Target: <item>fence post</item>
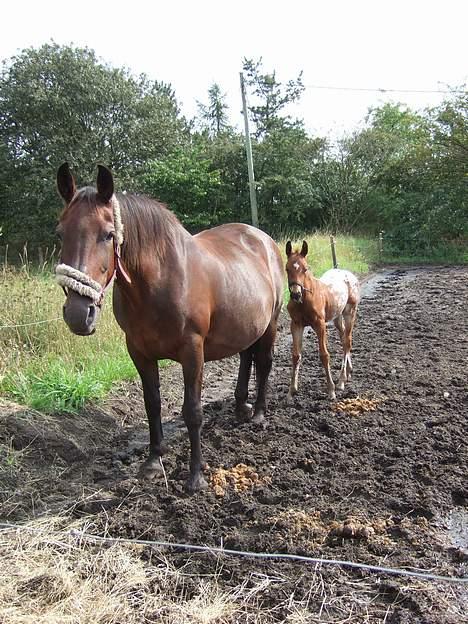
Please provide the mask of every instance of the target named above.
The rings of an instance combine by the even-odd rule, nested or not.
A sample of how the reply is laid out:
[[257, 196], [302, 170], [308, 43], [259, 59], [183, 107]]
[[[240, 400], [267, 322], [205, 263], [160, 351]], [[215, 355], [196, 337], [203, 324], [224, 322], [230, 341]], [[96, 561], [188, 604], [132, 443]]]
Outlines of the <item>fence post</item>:
[[333, 267], [334, 269], [338, 268], [338, 265], [336, 255], [336, 250], [335, 245], [336, 243], [334, 235], [330, 235], [330, 242], [332, 255]]
[[379, 257], [380, 261], [382, 261], [383, 253], [383, 231], [380, 231], [379, 234], [378, 243]]

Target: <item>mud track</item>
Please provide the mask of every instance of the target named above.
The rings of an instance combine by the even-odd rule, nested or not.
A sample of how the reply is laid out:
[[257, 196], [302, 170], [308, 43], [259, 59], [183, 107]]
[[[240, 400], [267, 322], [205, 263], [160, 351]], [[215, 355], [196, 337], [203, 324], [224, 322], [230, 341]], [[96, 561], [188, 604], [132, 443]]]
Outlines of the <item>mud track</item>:
[[[205, 373], [203, 451], [209, 466], [207, 478], [224, 477], [222, 487], [189, 497], [183, 488], [188, 469], [188, 439], [179, 417], [183, 388], [179, 366], [165, 368], [162, 375], [165, 433], [169, 451], [164, 460], [168, 482], [140, 483], [135, 476], [146, 451], [148, 435], [139, 383], [124, 387], [103, 406], [79, 414], [44, 417], [15, 409], [3, 410], [1, 440], [10, 440], [15, 449], [26, 449], [22, 472], [3, 478], [2, 517], [12, 521], [68, 508], [75, 515], [92, 514], [97, 530], [106, 528], [110, 535], [213, 545], [245, 550], [298, 553], [396, 567], [422, 568], [445, 575], [468, 575], [468, 461], [467, 340], [468, 272], [464, 267], [413, 269], [389, 269], [366, 280], [354, 337], [354, 378], [337, 399], [368, 399], [367, 403], [354, 400], [355, 409], [334, 409], [326, 397], [324, 376], [320, 366], [315, 335], [306, 330], [299, 392], [292, 407], [285, 402], [289, 380], [291, 341], [287, 316], [283, 315], [277, 342], [266, 428], [236, 422], [233, 411], [233, 392], [237, 370], [237, 358], [209, 364]], [[335, 568], [321, 568], [322, 580], [334, 596], [365, 579], [365, 591], [373, 597], [374, 615], [368, 620], [356, 614], [356, 621], [460, 623], [468, 611], [468, 587], [446, 586]], [[311, 611], [323, 604], [323, 596], [309, 592], [314, 569], [301, 564], [264, 562], [230, 558], [221, 569], [221, 582], [227, 587], [238, 585], [253, 573], [279, 579], [261, 599], [268, 605], [289, 594], [308, 597]], [[198, 575], [212, 572], [217, 563], [212, 556], [171, 552], [171, 559]], [[340, 348], [336, 332], [330, 330], [330, 345], [335, 379], [339, 370]], [[339, 621], [340, 610], [331, 600], [320, 621]], [[359, 405], [372, 406], [368, 411], [359, 411]], [[276, 622], [286, 615], [278, 611]]]

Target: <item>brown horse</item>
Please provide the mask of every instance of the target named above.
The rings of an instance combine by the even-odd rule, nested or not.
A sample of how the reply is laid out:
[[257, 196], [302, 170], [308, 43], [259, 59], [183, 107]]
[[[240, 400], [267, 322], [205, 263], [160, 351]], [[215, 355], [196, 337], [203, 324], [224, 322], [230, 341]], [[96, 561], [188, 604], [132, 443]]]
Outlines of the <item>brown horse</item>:
[[66, 204], [56, 229], [62, 241], [61, 262], [56, 269], [58, 281], [67, 293], [63, 311], [64, 319], [73, 333], [87, 335], [94, 333], [105, 291], [116, 277], [113, 292], [113, 310], [118, 323], [125, 333], [128, 351], [141, 378], [150, 433], [149, 459], [143, 464], [140, 475], [150, 478], [161, 475], [162, 437], [158, 359], [173, 359], [182, 365], [185, 387], [182, 414], [188, 430], [191, 448], [188, 489], [193, 491], [207, 486], [202, 471], [200, 436], [202, 421], [201, 391], [204, 362], [240, 353], [240, 365], [235, 395], [237, 416], [249, 419], [252, 409], [248, 401], [248, 385], [253, 361], [256, 368], [257, 394], [253, 415], [254, 422], [263, 421], [266, 410], [266, 388], [272, 364], [273, 348], [283, 296], [283, 269], [279, 249], [270, 237], [256, 228], [242, 224], [226, 224], [192, 236], [186, 231], [173, 213], [160, 203], [143, 196], [114, 194], [113, 176], [107, 168], [99, 165], [96, 188], [87, 187], [77, 190], [73, 177], [66, 162], [57, 171], [57, 187]]
[[353, 329], [360, 296], [358, 279], [350, 272], [338, 269], [330, 269], [319, 279], [314, 278], [310, 273], [306, 260], [308, 249], [307, 241], [303, 241], [301, 250], [292, 251], [291, 241], [286, 244], [287, 263], [286, 268], [290, 298], [287, 309], [291, 317], [291, 331], [293, 339], [293, 369], [288, 398], [291, 402], [293, 396], [298, 390], [298, 376], [301, 358], [303, 333], [305, 326], [312, 326], [318, 338], [320, 357], [326, 374], [328, 395], [331, 400], [335, 399], [335, 388], [330, 369], [326, 323], [333, 321], [340, 334], [343, 350], [343, 360], [337, 389], [344, 389], [345, 382], [350, 380], [352, 371], [351, 353]]

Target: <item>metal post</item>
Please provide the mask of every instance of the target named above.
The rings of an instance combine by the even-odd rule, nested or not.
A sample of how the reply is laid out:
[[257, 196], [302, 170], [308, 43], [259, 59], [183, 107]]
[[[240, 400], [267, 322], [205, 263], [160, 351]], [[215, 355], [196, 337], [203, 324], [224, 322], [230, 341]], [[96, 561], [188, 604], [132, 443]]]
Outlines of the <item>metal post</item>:
[[335, 247], [336, 243], [334, 235], [330, 235], [330, 241], [332, 256], [333, 263], [333, 267], [334, 269], [338, 268], [338, 265], [336, 255], [336, 249]]
[[383, 253], [383, 231], [380, 231], [379, 234], [378, 242], [379, 256], [380, 261], [382, 261]]
[[251, 142], [249, 128], [247, 107], [244, 80], [242, 71], [240, 73], [240, 81], [242, 98], [245, 132], [245, 140], [247, 159], [249, 181], [250, 199], [252, 220], [252, 224], [256, 227], [258, 227], [258, 214], [256, 196], [252, 152]]

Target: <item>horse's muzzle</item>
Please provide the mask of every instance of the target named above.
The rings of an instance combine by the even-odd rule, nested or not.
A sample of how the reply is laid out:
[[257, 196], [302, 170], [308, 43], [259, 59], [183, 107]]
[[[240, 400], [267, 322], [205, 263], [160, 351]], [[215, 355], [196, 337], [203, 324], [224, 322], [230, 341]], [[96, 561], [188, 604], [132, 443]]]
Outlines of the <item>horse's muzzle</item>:
[[68, 293], [66, 301], [63, 307], [63, 317], [70, 330], [75, 334], [85, 336], [93, 334], [96, 328], [96, 324], [100, 313], [100, 308], [89, 298], [70, 290]]
[[303, 297], [302, 293], [303, 289], [301, 285], [296, 283], [294, 283], [289, 285], [289, 290], [291, 299], [296, 302], [298, 303], [302, 303]]

